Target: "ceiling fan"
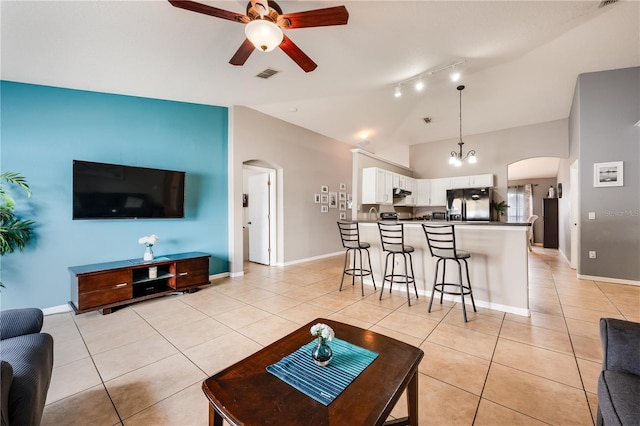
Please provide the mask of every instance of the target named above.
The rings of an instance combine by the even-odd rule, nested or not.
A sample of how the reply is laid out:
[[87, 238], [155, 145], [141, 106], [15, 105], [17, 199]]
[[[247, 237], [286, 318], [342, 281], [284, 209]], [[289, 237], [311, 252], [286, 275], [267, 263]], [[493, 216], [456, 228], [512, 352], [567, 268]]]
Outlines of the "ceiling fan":
[[173, 6], [187, 10], [241, 23], [246, 24], [245, 33], [247, 37], [229, 62], [239, 66], [244, 64], [255, 48], [265, 51], [269, 51], [279, 47], [306, 72], [313, 71], [318, 65], [284, 34], [282, 29], [291, 29], [322, 26], [343, 25], [347, 24], [349, 15], [345, 6], [339, 6], [299, 12], [284, 14], [279, 6], [275, 1], [268, 0], [252, 0], [248, 3], [246, 15], [225, 10], [189, 0], [168, 0]]

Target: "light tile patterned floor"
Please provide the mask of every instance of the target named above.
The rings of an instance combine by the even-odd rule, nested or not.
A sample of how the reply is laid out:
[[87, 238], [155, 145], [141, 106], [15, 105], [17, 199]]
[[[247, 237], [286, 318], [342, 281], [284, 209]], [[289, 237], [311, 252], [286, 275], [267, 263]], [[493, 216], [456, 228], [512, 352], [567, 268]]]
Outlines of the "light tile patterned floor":
[[[379, 332], [422, 348], [426, 353], [419, 370], [419, 412], [421, 424], [454, 425], [509, 425], [522, 424], [593, 425], [597, 400], [595, 393], [601, 359], [598, 320], [604, 316], [640, 321], [640, 287], [580, 280], [555, 250], [535, 248], [529, 261], [532, 314], [530, 318], [483, 309], [474, 314], [468, 310], [470, 322], [464, 324], [460, 304], [446, 302], [427, 313], [428, 298], [422, 296], [408, 307], [404, 288], [378, 301], [378, 294], [368, 285], [362, 298], [358, 285], [338, 291], [343, 260], [341, 256], [288, 267], [269, 267], [247, 263], [245, 277], [219, 280], [193, 294], [175, 295], [135, 304], [105, 316], [95, 312], [76, 316], [69, 313], [46, 316], [44, 329], [55, 338], [55, 366], [42, 425], [206, 425], [209, 407], [200, 389], [202, 380], [317, 317], [327, 317]], [[406, 398], [402, 398], [391, 414], [397, 418], [406, 415]]]

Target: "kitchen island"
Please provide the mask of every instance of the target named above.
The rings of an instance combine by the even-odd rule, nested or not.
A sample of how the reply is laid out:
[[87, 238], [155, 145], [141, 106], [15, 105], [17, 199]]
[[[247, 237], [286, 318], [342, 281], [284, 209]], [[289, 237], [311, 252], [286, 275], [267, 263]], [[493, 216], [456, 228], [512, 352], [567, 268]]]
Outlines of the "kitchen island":
[[[418, 291], [421, 296], [430, 296], [434, 278], [436, 259], [431, 257], [422, 224], [453, 224], [455, 228], [457, 247], [471, 253], [471, 257], [468, 261], [470, 278], [475, 302], [478, 306], [530, 317], [528, 287], [528, 223], [474, 222], [400, 221], [404, 224], [405, 244], [413, 246], [415, 251], [412, 255], [415, 278]], [[370, 252], [373, 271], [376, 282], [381, 285], [386, 255], [381, 248], [380, 235], [377, 222], [371, 221], [358, 221], [360, 230], [360, 240], [371, 244]], [[456, 266], [448, 264], [446, 282], [458, 282]], [[460, 302], [460, 297], [444, 294], [445, 299]], [[404, 286], [395, 284], [394, 289], [405, 291]], [[396, 272], [404, 267], [401, 264], [396, 266]], [[470, 305], [470, 297], [464, 299]], [[385, 290], [389, 288], [387, 282]]]

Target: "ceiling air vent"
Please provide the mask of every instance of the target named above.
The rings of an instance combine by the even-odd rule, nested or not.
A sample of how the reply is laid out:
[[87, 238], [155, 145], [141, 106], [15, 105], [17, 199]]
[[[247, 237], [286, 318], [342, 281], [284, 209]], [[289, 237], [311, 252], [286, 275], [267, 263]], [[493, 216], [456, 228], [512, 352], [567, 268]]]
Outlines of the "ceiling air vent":
[[599, 5], [598, 7], [601, 8], [610, 5], [619, 1], [620, 0], [602, 0]]
[[275, 75], [281, 71], [279, 71], [269, 68], [268, 68], [256, 75], [256, 77], [267, 79]]

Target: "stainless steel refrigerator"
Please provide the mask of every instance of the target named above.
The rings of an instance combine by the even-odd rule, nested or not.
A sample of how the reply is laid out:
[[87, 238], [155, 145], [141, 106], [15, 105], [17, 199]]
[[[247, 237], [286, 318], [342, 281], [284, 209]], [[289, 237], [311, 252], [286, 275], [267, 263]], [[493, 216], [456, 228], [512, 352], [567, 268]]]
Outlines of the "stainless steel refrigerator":
[[447, 190], [447, 212], [448, 220], [457, 221], [490, 221], [490, 215], [491, 188], [466, 188], [464, 189], [455, 189]]

